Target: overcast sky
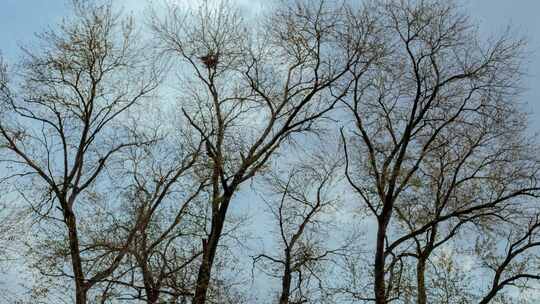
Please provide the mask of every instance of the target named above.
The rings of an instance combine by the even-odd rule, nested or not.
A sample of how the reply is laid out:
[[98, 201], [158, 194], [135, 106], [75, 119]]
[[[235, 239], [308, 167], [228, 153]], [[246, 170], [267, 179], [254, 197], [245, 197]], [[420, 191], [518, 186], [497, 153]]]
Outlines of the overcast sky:
[[[479, 24], [483, 35], [495, 34], [499, 31], [504, 30], [507, 25], [511, 25], [515, 30], [529, 38], [529, 50], [531, 54], [530, 65], [526, 68], [529, 75], [525, 80], [524, 84], [528, 89], [522, 98], [531, 114], [531, 132], [540, 132], [540, 15], [540, 0], [462, 0], [464, 6]], [[36, 41], [33, 33], [38, 33], [55, 24], [59, 23], [68, 12], [66, 4], [68, 0], [0, 0], [0, 49], [9, 62], [14, 62], [20, 54], [19, 45], [28, 45]], [[126, 8], [126, 10], [135, 10], [143, 8], [148, 1], [142, 0], [113, 0]], [[249, 3], [256, 3], [265, 0], [235, 0], [245, 5]], [[192, 3], [199, 0], [176, 0], [181, 4]], [[157, 2], [166, 0], [152, 0]], [[247, 201], [252, 199], [243, 199]]]
[[[523, 101], [527, 104], [527, 108], [531, 113], [531, 131], [536, 132], [540, 131], [540, 18], [538, 14], [540, 10], [540, 0], [462, 0], [466, 9], [470, 12], [471, 16], [479, 22], [483, 34], [496, 33], [502, 30], [509, 24], [519, 32], [527, 36], [530, 42], [529, 49], [532, 53], [527, 71], [529, 75], [523, 84], [529, 89], [523, 96]], [[66, 6], [67, 0], [0, 0], [0, 49], [9, 61], [13, 61], [20, 54], [18, 48], [19, 44], [28, 44], [35, 40], [32, 34], [42, 31], [48, 26], [59, 22], [66, 13]], [[135, 10], [145, 6], [146, 0], [116, 0], [114, 2], [124, 6], [129, 10]], [[248, 3], [256, 3], [262, 0], [235, 0], [244, 5]], [[192, 3], [198, 0], [176, 0], [181, 4]]]

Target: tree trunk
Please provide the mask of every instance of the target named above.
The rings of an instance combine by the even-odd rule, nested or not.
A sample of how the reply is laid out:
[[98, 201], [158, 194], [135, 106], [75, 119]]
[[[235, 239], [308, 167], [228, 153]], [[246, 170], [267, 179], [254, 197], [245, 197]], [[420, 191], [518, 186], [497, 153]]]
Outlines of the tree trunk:
[[418, 260], [417, 265], [417, 303], [420, 304], [427, 304], [427, 295], [425, 283], [425, 275], [426, 259], [422, 257], [421, 256]]
[[288, 304], [289, 302], [290, 293], [291, 279], [290, 259], [290, 255], [287, 251], [286, 253], [286, 257], [287, 261], [285, 267], [282, 279], [282, 289], [279, 304]]
[[70, 254], [75, 284], [76, 298], [76, 304], [87, 304], [87, 294], [88, 288], [85, 282], [85, 277], [82, 266], [80, 255], [79, 243], [77, 229], [77, 225], [76, 221], [75, 216], [71, 210], [68, 209], [64, 211], [65, 222], [68, 229], [68, 234], [70, 250]]
[[[149, 259], [147, 250], [143, 250], [142, 256], [136, 255], [137, 262], [140, 266], [141, 273], [143, 278], [143, 282], [146, 295], [146, 302], [149, 304], [154, 304], [158, 302], [160, 294], [160, 291], [155, 282], [153, 278], [153, 274], [149, 268], [148, 261]], [[140, 243], [141, 248], [147, 248], [146, 235], [145, 235], [140, 239], [141, 245]]]
[[[374, 270], [375, 280], [374, 284], [375, 302], [377, 304], [387, 304], [386, 296], [385, 267], [386, 252], [385, 254], [385, 242], [388, 224], [392, 214], [393, 206], [392, 195], [387, 195], [384, 200], [384, 206], [381, 214], [378, 218], [378, 227], [376, 243], [375, 261]], [[393, 194], [393, 186], [391, 186], [388, 192]]]
[[386, 228], [383, 222], [379, 221], [376, 244], [375, 262], [374, 269], [375, 279], [374, 286], [375, 300], [376, 304], [386, 304], [386, 297], [385, 274], [385, 256], [384, 248], [385, 242]]
[[221, 197], [217, 202], [213, 202], [217, 212], [213, 212], [212, 219], [211, 230], [208, 236], [208, 241], [203, 241], [203, 255], [197, 278], [197, 281], [195, 293], [192, 304], [205, 304], [211, 275], [212, 268], [217, 249], [222, 232], [228, 206], [232, 197], [231, 195], [227, 195]]
[[159, 290], [151, 289], [146, 291], [147, 293], [147, 303], [150, 304], [157, 304], [159, 299], [159, 294], [160, 294]]
[[146, 298], [146, 302], [149, 304], [154, 304], [158, 303], [160, 292], [159, 288], [155, 287], [154, 283], [151, 277], [151, 275], [148, 271], [147, 266], [143, 271], [143, 279], [145, 288]]

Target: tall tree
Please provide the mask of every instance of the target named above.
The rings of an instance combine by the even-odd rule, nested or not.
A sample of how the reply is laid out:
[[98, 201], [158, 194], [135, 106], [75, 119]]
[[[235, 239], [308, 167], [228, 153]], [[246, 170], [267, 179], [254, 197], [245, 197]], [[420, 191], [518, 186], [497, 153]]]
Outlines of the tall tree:
[[263, 195], [269, 198], [263, 198], [267, 205], [277, 226], [275, 232], [279, 251], [275, 250], [258, 254], [253, 257], [254, 267], [280, 280], [279, 303], [283, 304], [325, 301], [330, 288], [325, 288], [326, 279], [325, 274], [334, 259], [339, 255], [347, 251], [346, 245], [339, 244], [338, 237], [334, 237], [331, 244], [327, 239], [330, 222], [336, 219], [331, 215], [332, 211], [338, 208], [337, 195], [331, 191], [338, 183], [338, 177], [339, 160], [333, 160], [317, 156], [305, 156], [299, 164], [293, 166], [291, 170], [282, 176], [277, 171], [266, 178], [269, 190]]
[[181, 83], [186, 85], [183, 113], [204, 140], [208, 162], [208, 176], [211, 183], [212, 193], [210, 201], [212, 208], [210, 231], [203, 241], [203, 252], [193, 304], [205, 304], [214, 260], [230, 204], [242, 184], [266, 168], [269, 160], [286, 140], [298, 139], [303, 133], [316, 132], [316, 122], [326, 116], [345, 93], [342, 88], [348, 84], [344, 77], [354, 63], [361, 64], [363, 56], [361, 49], [352, 46], [361, 45], [363, 41], [350, 42], [339, 33], [344, 29], [337, 10], [320, 2], [301, 2], [278, 8], [258, 29], [251, 31], [239, 12], [225, 2], [213, 6], [207, 1], [196, 12], [183, 14], [178, 7], [168, 7], [169, 14], [153, 23], [153, 28], [160, 41], [165, 52], [181, 60], [180, 66], [191, 72], [183, 74]]
[[[87, 262], [84, 249], [86, 239], [80, 229], [89, 224], [84, 220], [86, 208], [93, 203], [101, 203], [94, 200], [105, 178], [104, 173], [113, 161], [125, 148], [149, 144], [148, 140], [126, 132], [120, 123], [127, 112], [157, 87], [157, 75], [152, 72], [148, 59], [140, 47], [135, 45], [136, 39], [132, 19], [120, 19], [109, 4], [101, 5], [80, 1], [72, 1], [74, 17], [62, 23], [58, 28], [39, 35], [41, 46], [37, 51], [25, 49], [25, 59], [13, 79], [21, 82], [11, 85], [2, 78], [2, 111], [0, 121], [0, 133], [6, 157], [3, 161], [10, 170], [9, 177], [17, 180], [21, 196], [30, 203], [37, 216], [53, 222], [49, 227], [55, 230], [54, 235], [58, 240], [58, 234], [66, 238], [70, 267], [66, 273], [60, 263], [57, 267], [61, 276], [72, 278], [75, 288], [75, 303], [87, 303], [89, 290], [113, 272], [127, 252], [134, 233], [119, 241], [113, 255], [102, 259], [100, 263]], [[97, 204], [95, 209], [91, 211], [93, 216], [98, 211]]]
[[[347, 178], [360, 200], [376, 219], [377, 229], [373, 267], [374, 302], [381, 304], [399, 299], [401, 288], [399, 282], [404, 259], [411, 256], [417, 258], [418, 303], [427, 303], [424, 281], [425, 262], [433, 250], [453, 236], [460, 227], [483, 216], [504, 217], [502, 209], [517, 197], [538, 195], [537, 162], [526, 150], [520, 114], [514, 98], [519, 84], [516, 77], [520, 74], [520, 56], [524, 43], [505, 34], [488, 42], [481, 42], [469, 19], [452, 2], [430, 1], [380, 1], [364, 8], [377, 17], [383, 54], [370, 73], [353, 73], [354, 81], [350, 94], [343, 101], [352, 118], [351, 127], [342, 132], [347, 161]], [[418, 247], [414, 253], [398, 250], [399, 246], [408, 247], [411, 243]], [[403, 229], [409, 234], [401, 235]]]
[[[115, 12], [109, 0], [73, 0], [73, 15], [56, 28], [39, 35], [39, 47], [23, 49], [23, 61], [9, 68], [0, 60], [0, 181], [6, 214], [14, 214], [13, 221], [0, 223], [0, 254], [10, 249], [3, 241], [12, 232], [20, 214], [32, 214], [26, 255], [32, 262], [29, 274], [37, 277], [32, 303], [38, 302], [113, 303], [124, 301], [187, 303], [191, 304], [260, 302], [297, 303], [502, 303], [524, 301], [513, 295], [534, 285], [539, 275], [539, 176], [538, 142], [527, 135], [528, 121], [518, 102], [525, 42], [508, 30], [484, 40], [466, 13], [453, 1], [431, 0], [317, 1], [297, 0], [272, 3], [254, 17], [234, 1], [210, 0], [184, 6], [169, 0], [163, 7], [153, 6], [147, 27], [135, 28], [133, 20]], [[278, 243], [263, 250], [235, 242], [243, 231], [259, 233], [246, 221], [238, 221], [247, 194], [264, 193], [263, 199], [249, 204], [266, 204], [273, 216]], [[261, 290], [238, 284], [244, 277], [237, 266], [250, 262], [255, 257], [254, 269], [279, 280], [279, 296], [266, 298]], [[312, 162], [319, 142], [341, 149], [328, 148], [324, 157]], [[350, 230], [366, 235], [338, 246]]]

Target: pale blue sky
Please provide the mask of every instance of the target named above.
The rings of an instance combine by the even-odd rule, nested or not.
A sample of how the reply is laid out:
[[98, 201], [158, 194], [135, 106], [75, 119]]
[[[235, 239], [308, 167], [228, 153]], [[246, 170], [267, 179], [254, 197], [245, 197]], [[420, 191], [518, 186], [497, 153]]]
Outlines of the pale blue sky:
[[63, 13], [65, 13], [65, 4], [64, 0], [0, 0], [0, 49], [8, 60], [12, 60], [16, 57], [18, 49], [18, 44], [23, 42], [26, 43], [33, 39], [33, 33], [39, 32], [46, 28], [47, 25], [59, 21]]

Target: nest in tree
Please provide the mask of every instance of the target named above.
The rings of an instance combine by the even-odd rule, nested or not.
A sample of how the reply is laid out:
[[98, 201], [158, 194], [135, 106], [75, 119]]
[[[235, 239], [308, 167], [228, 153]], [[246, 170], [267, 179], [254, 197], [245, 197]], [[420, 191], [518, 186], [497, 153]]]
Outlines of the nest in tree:
[[199, 57], [203, 64], [208, 68], [214, 68], [217, 66], [218, 60], [218, 54], [213, 54], [211, 51], [210, 53], [204, 56]]

